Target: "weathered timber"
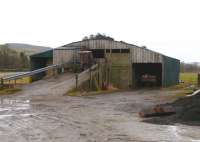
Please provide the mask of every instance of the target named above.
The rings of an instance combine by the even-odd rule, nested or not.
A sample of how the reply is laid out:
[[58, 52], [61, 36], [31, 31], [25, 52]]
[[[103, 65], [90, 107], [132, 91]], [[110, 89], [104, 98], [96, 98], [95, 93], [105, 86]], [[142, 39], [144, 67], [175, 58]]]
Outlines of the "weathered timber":
[[151, 117], [162, 116], [171, 115], [176, 113], [175, 109], [171, 106], [161, 106], [157, 105], [149, 108], [142, 109], [139, 113], [139, 116], [144, 118], [145, 117]]
[[4, 87], [4, 81], [2, 77], [0, 80], [0, 89]]

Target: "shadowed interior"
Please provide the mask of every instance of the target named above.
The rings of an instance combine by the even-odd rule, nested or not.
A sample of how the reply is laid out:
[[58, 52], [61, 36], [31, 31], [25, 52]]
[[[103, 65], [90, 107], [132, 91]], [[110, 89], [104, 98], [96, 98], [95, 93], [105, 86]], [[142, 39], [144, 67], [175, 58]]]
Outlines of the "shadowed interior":
[[160, 63], [134, 63], [133, 66], [133, 71], [134, 83], [136, 87], [161, 87], [162, 85], [162, 64]]

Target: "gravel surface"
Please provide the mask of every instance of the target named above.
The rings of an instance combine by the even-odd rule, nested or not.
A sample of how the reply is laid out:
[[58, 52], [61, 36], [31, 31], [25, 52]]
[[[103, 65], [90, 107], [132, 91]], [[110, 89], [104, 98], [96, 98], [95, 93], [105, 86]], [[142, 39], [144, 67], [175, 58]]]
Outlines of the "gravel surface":
[[142, 107], [146, 107], [160, 103], [171, 101], [170, 96], [177, 92], [173, 91], [159, 90], [143, 90], [123, 92], [102, 95], [79, 97], [62, 96], [63, 91], [59, 92], [54, 90], [55, 86], [58, 86], [63, 89], [67, 86], [67, 79], [71, 78], [73, 75], [69, 74], [69, 75], [53, 79], [39, 81], [27, 86], [23, 87], [23, 91], [14, 95], [4, 96], [0, 96], [0, 141], [5, 142], [196, 142], [200, 141], [200, 128], [197, 126], [190, 126], [181, 124], [169, 125], [159, 125], [143, 122], [141, 118], [138, 117], [138, 112]]

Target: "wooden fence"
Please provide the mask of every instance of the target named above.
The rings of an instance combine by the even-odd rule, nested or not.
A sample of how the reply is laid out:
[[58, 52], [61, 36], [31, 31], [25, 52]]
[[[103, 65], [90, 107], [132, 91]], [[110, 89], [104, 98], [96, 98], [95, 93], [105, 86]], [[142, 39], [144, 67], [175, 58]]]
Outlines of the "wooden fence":
[[75, 88], [76, 86], [76, 89], [85, 82], [89, 80], [89, 85], [91, 89], [92, 83], [92, 78], [99, 73], [99, 66], [100, 65], [96, 64], [94, 65], [88, 69], [80, 73], [75, 75], [76, 83]]

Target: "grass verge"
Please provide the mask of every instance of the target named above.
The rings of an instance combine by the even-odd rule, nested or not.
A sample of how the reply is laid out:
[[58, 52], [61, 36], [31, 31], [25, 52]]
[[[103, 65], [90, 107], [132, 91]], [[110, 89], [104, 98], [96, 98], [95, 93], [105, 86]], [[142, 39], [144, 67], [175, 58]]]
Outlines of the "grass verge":
[[23, 89], [17, 88], [5, 88], [0, 90], [0, 95], [8, 95], [13, 94], [22, 90]]
[[108, 90], [102, 90], [92, 91], [88, 91], [80, 90], [72, 89], [65, 94], [65, 95], [70, 96], [88, 96], [99, 95], [112, 93], [117, 92], [123, 91], [118, 89]]
[[183, 97], [189, 94], [191, 94], [196, 90], [198, 89], [197, 84], [197, 73], [180, 73], [180, 83], [177, 85], [170, 87], [170, 89], [174, 89], [179, 90], [181, 91], [177, 94], [176, 93], [176, 97]]

